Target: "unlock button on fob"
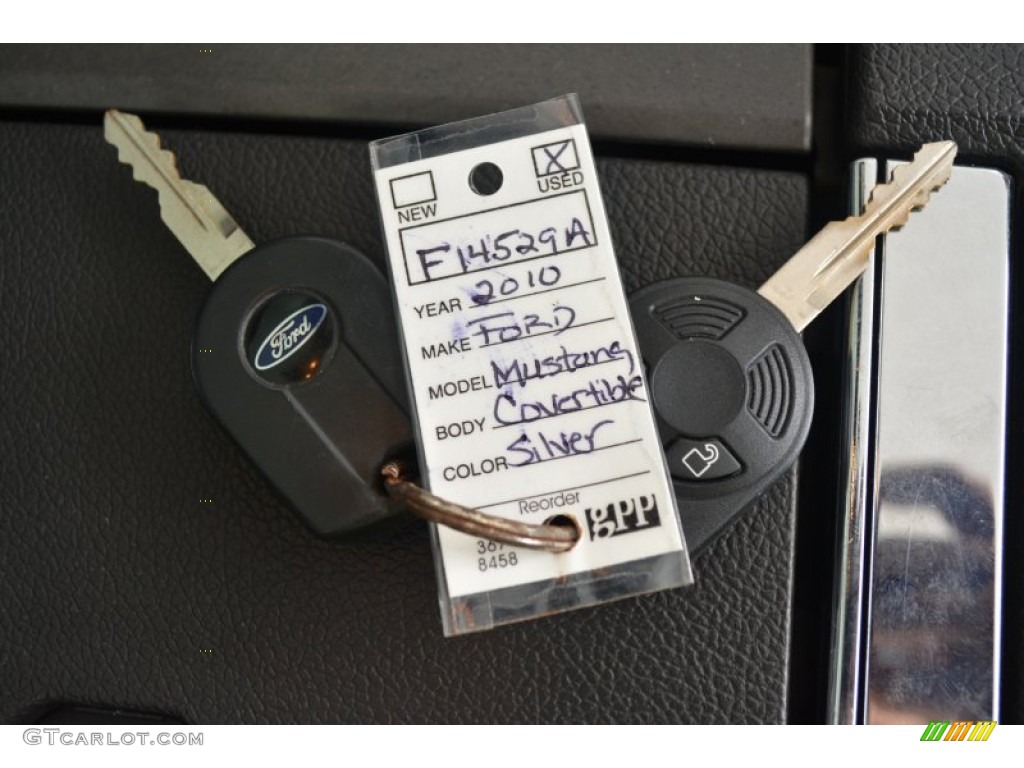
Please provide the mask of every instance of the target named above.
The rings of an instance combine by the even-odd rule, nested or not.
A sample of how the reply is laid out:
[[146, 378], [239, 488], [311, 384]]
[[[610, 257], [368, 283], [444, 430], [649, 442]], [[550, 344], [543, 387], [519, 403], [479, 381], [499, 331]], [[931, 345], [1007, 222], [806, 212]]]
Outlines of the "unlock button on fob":
[[737, 460], [721, 442], [713, 438], [694, 440], [679, 437], [667, 450], [667, 460], [671, 474], [678, 480], [687, 481], [709, 481], [734, 475], [741, 470], [741, 466]]

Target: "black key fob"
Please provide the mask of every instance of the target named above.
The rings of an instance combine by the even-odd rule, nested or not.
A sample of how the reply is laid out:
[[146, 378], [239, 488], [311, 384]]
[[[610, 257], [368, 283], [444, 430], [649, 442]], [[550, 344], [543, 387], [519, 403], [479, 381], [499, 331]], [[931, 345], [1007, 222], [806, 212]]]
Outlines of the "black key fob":
[[629, 301], [641, 352], [647, 366], [650, 392], [675, 489], [688, 548], [694, 553], [710, 542], [795, 461], [807, 437], [813, 411], [814, 396], [812, 371], [805, 347], [788, 319], [773, 305], [753, 291], [724, 281], [708, 278], [681, 278], [658, 283], [635, 293]]
[[191, 354], [194, 377], [204, 403], [244, 451], [318, 534], [336, 534], [364, 526], [393, 515], [399, 509], [381, 490], [380, 467], [389, 458], [411, 454], [413, 438], [392, 299], [386, 279], [363, 254], [334, 240], [311, 237], [290, 237], [258, 246], [235, 262], [215, 282], [199, 316]]

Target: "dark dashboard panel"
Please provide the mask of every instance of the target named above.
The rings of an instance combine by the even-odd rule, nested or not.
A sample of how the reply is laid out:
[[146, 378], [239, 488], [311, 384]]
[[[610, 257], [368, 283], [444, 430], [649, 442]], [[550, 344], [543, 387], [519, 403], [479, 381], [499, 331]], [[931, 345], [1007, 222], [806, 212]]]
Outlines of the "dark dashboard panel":
[[109, 107], [154, 112], [409, 126], [437, 124], [534, 103], [571, 91], [580, 94], [591, 133], [599, 138], [792, 152], [810, 150], [811, 45], [649, 46], [603, 45], [211, 45], [0, 46], [0, 106], [105, 109]]

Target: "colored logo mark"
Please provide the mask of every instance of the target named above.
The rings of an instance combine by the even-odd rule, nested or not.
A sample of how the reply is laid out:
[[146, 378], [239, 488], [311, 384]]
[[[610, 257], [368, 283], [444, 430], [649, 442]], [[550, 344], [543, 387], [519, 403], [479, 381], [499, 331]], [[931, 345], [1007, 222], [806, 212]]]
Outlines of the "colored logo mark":
[[931, 721], [925, 729], [920, 741], [987, 741], [997, 724], [996, 721]]

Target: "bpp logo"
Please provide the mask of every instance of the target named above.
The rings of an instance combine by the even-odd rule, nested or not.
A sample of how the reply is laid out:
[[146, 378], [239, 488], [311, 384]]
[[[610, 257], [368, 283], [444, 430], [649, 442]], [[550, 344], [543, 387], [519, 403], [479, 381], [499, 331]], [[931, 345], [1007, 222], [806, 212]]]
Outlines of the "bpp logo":
[[645, 495], [611, 503], [605, 506], [585, 509], [585, 514], [591, 540], [603, 539], [660, 526], [660, 516], [656, 499], [653, 494], [649, 496]]

